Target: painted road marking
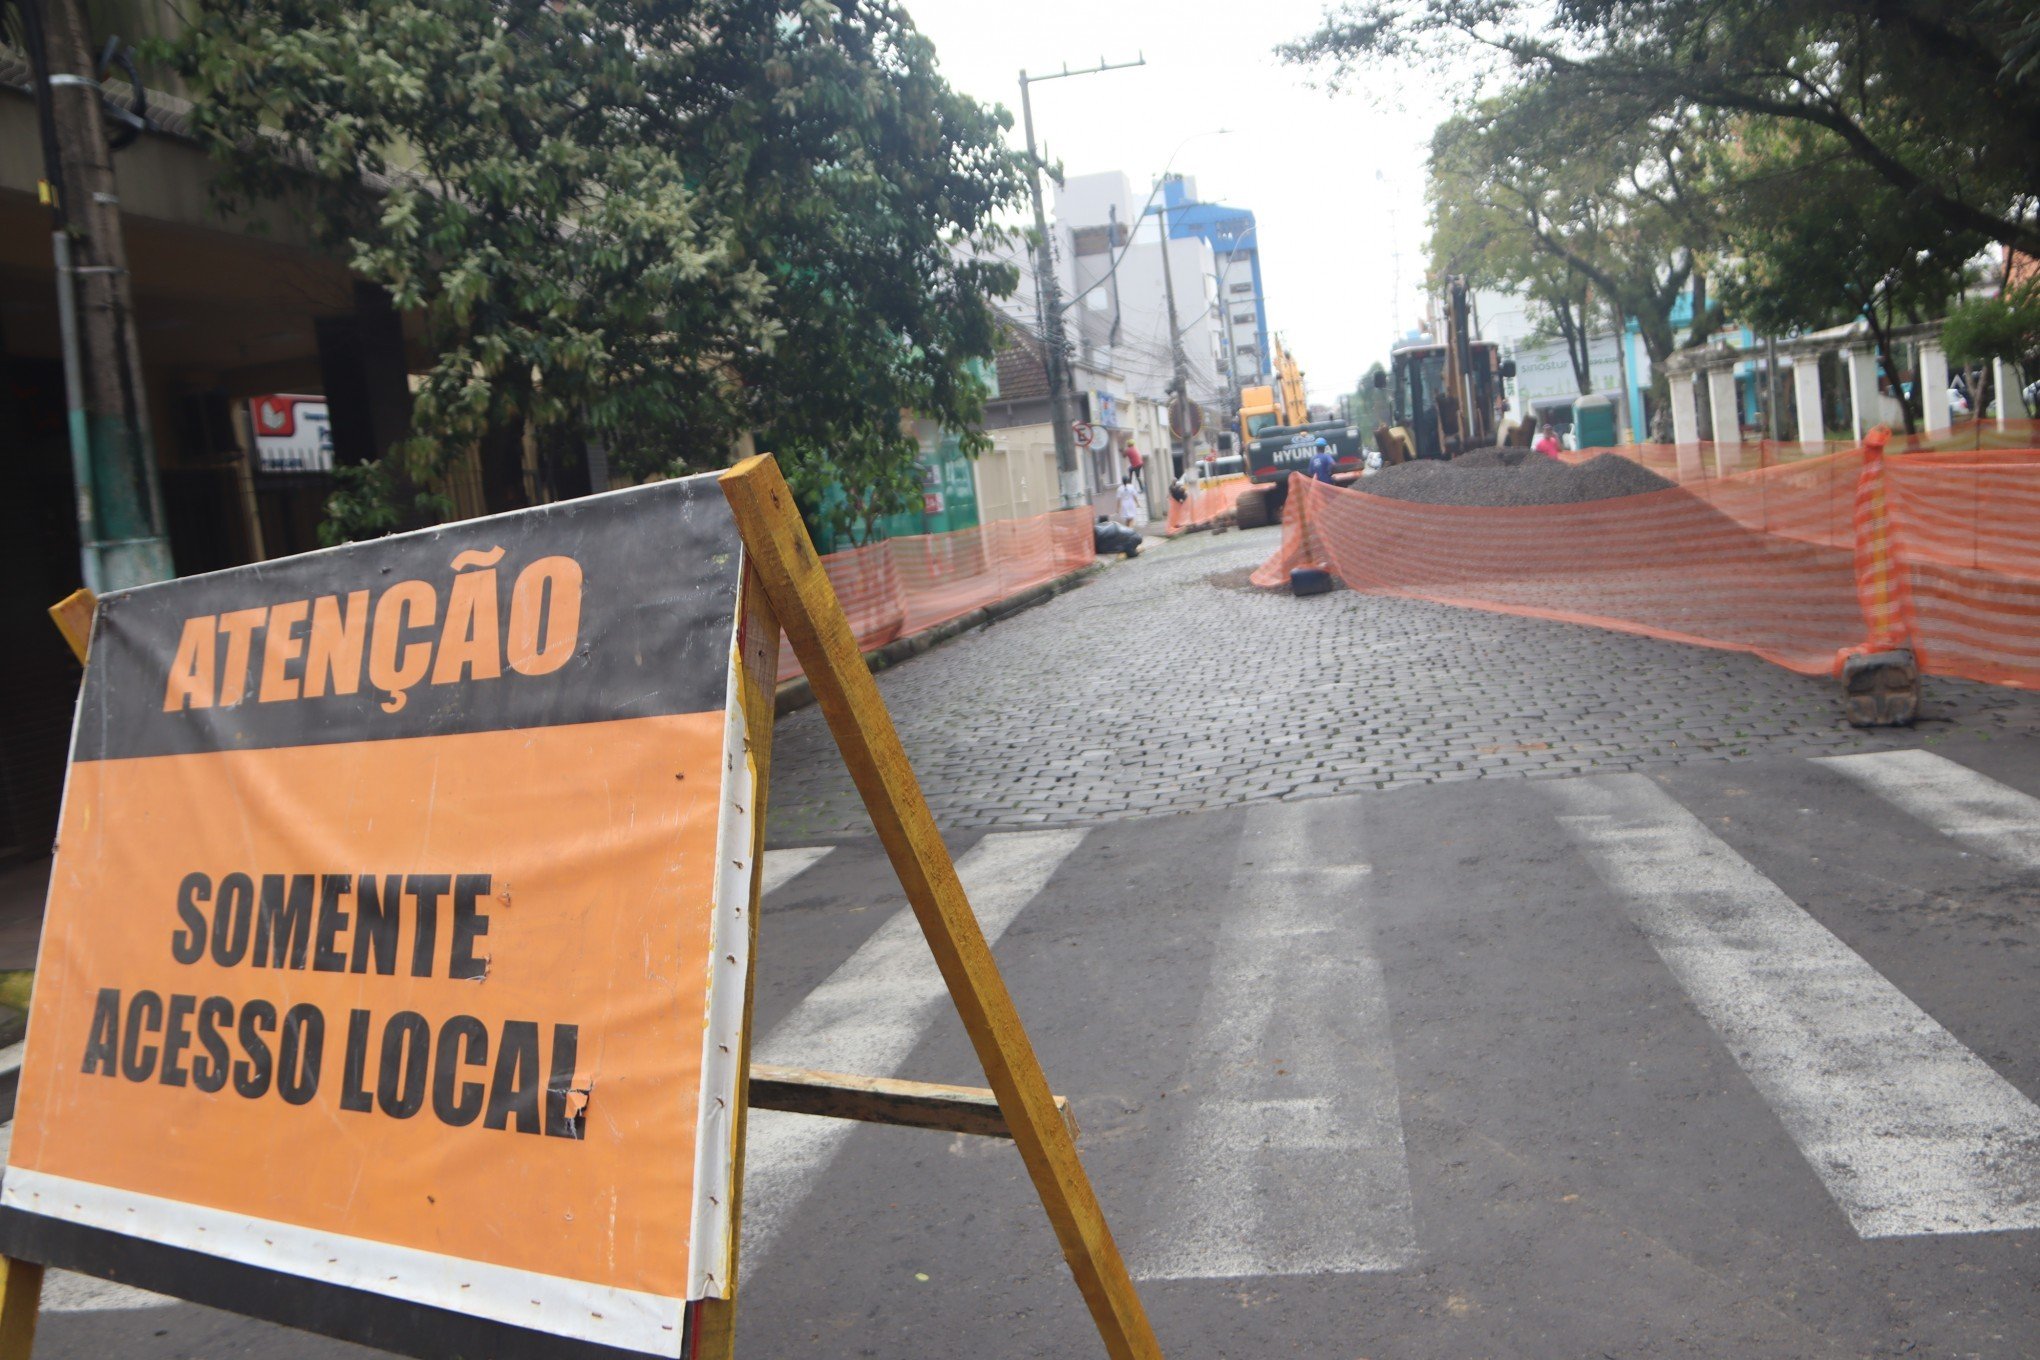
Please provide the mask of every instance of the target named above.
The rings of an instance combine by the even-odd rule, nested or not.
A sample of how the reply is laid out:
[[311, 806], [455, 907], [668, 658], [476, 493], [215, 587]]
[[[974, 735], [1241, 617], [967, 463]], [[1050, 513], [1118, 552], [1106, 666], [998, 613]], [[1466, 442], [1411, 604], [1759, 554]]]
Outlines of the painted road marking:
[[[756, 1061], [876, 1076], [895, 1075], [938, 1013], [948, 1011], [948, 992], [911, 909], [902, 908], [765, 1036], [753, 1054]], [[767, 1252], [782, 1227], [854, 1128], [843, 1120], [767, 1111], [751, 1112], [747, 1138], [743, 1250], [753, 1261]], [[1082, 830], [989, 834], [958, 861], [958, 871], [987, 941], [994, 943], [1085, 837]]]
[[1642, 775], [1625, 774], [1543, 783], [1565, 826], [1780, 1120], [1861, 1238], [1998, 1231], [2040, 1227], [2040, 1109], [1653, 782]]
[[2040, 800], [1930, 751], [1907, 749], [1820, 758], [1815, 763], [1837, 771], [1942, 834], [1974, 850], [2024, 869], [2040, 869]]
[[179, 1306], [181, 1301], [175, 1298], [69, 1272], [53, 1270], [47, 1273], [40, 1301], [40, 1311], [47, 1313], [74, 1313], [129, 1311]]
[[831, 853], [833, 846], [811, 846], [769, 850], [765, 853], [760, 883], [760, 897], [768, 896], [806, 871]]
[[1256, 865], [1236, 869], [1200, 1014], [1190, 1069], [1206, 1087], [1161, 1162], [1166, 1169], [1128, 1256], [1135, 1275], [1147, 1279], [1227, 1278], [1394, 1270], [1414, 1263], [1418, 1253], [1383, 977], [1363, 908], [1368, 865], [1321, 865], [1326, 847], [1341, 844], [1345, 830], [1318, 825], [1323, 812], [1265, 805], [1249, 810], [1240, 858]]

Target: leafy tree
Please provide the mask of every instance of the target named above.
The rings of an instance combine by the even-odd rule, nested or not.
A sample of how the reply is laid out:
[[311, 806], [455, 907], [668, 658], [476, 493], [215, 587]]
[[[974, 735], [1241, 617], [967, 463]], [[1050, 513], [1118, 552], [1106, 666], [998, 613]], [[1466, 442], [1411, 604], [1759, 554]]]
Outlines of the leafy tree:
[[1983, 366], [1994, 360], [2003, 360], [2021, 370], [2022, 383], [2040, 379], [2040, 277], [2029, 277], [2022, 283], [2008, 284], [1998, 296], [1969, 299], [1950, 311], [1941, 333], [1942, 342], [1951, 360], [1965, 366]]
[[[1601, 305], [1619, 330], [1632, 317], [1655, 370], [1678, 349], [1703, 343], [1721, 323], [1721, 309], [1707, 301], [1703, 263], [1719, 242], [1719, 173], [1713, 162], [1718, 130], [1707, 116], [1671, 117], [1633, 100], [1584, 108], [1547, 87], [1520, 84], [1439, 126], [1429, 159], [1435, 258], [1479, 260], [1474, 275], [1523, 290], [1544, 306], [1571, 349], [1582, 392], [1591, 388], [1587, 352], [1593, 303]], [[1695, 304], [1684, 334], [1672, 316], [1689, 291]]]
[[1433, 278], [1464, 276], [1473, 287], [1494, 289], [1525, 297], [1539, 336], [1561, 338], [1580, 393], [1590, 391], [1591, 282], [1570, 263], [1546, 251], [1518, 214], [1496, 206], [1482, 195], [1481, 175], [1458, 153], [1473, 127], [1469, 119], [1460, 119], [1438, 130], [1426, 188], [1431, 217], [1430, 268]]
[[1280, 49], [1287, 59], [1328, 69], [1333, 79], [1421, 60], [1462, 63], [1468, 54], [1485, 54], [1591, 112], [1612, 101], [1641, 102], [1667, 113], [1689, 108], [1774, 119], [1825, 132], [1855, 160], [1953, 231], [1971, 231], [2040, 255], [2040, 20], [2027, 0], [1555, 0], [1346, 0], [1316, 31]]
[[417, 387], [412, 433], [334, 502], [331, 530], [339, 537], [429, 520], [440, 511], [422, 491], [455, 453], [509, 425], [601, 439], [611, 467], [626, 478], [720, 466], [743, 431], [780, 453], [796, 490], [810, 506], [833, 479], [903, 504], [915, 449], [902, 410], [974, 430], [984, 394], [968, 365], [993, 353], [991, 297], [1012, 290], [1016, 271], [967, 244], [1000, 235], [996, 220], [1025, 187], [1019, 160], [1003, 144], [1009, 117], [953, 91], [937, 72], [932, 45], [889, 0], [200, 0], [177, 54], [199, 104], [194, 123], [222, 167], [223, 198], [294, 203], [325, 242], [422, 322], [433, 363]]
[[1349, 420], [1360, 427], [1364, 433], [1390, 421], [1392, 403], [1391, 395], [1386, 386], [1376, 387], [1377, 378], [1385, 378], [1387, 370], [1383, 363], [1377, 361], [1371, 364], [1360, 380], [1350, 401]]
[[[1937, 318], [1964, 285], [1966, 264], [1988, 244], [1979, 233], [1948, 229], [1942, 218], [1847, 155], [1835, 136], [1807, 125], [1764, 120], [1746, 126], [1740, 144], [1746, 170], [1736, 187], [1729, 239], [1740, 268], [1725, 289], [1729, 310], [1761, 332], [1775, 334], [1865, 320], [1886, 373], [1900, 374], [1891, 335], [1897, 327]], [[1902, 403], [1908, 432], [1917, 428], [1921, 397], [1916, 385]]]

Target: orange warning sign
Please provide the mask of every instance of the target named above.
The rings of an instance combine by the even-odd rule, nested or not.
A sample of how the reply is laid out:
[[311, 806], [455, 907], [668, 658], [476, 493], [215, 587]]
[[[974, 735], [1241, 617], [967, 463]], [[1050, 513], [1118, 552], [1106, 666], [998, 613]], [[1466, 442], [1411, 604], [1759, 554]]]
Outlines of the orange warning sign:
[[116, 594], [102, 600], [82, 694], [0, 1219], [0, 1250], [416, 1354], [685, 1355], [690, 1301], [728, 1294], [732, 1160], [753, 845], [743, 711], [731, 699], [740, 556], [736, 532], [712, 479], [688, 479]]

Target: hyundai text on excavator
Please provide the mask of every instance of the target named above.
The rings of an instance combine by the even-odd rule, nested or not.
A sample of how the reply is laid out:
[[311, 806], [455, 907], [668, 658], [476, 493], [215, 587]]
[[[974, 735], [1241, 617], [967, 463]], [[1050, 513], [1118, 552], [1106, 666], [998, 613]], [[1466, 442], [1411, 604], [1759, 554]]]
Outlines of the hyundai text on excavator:
[[1276, 385], [1243, 388], [1239, 416], [1239, 430], [1246, 471], [1255, 486], [1237, 499], [1234, 511], [1239, 528], [1253, 528], [1280, 520], [1291, 472], [1306, 472], [1320, 439], [1331, 449], [1335, 462], [1335, 480], [1346, 482], [1358, 477], [1365, 463], [1360, 430], [1341, 421], [1310, 422], [1301, 369], [1278, 340], [1274, 348]]

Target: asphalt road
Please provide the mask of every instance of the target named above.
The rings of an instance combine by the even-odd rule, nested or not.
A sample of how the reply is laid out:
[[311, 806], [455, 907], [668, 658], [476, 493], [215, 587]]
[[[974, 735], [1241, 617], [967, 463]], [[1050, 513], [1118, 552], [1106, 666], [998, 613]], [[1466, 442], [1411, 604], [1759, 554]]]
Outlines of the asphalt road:
[[[1827, 760], [1794, 755], [1553, 778], [1467, 781], [1076, 826], [966, 831], [953, 846], [1053, 1083], [1074, 1100], [1085, 1159], [1171, 1357], [1365, 1357], [2012, 1357], [2040, 1354], [2040, 917], [2040, 749], [2029, 738], [1957, 739]], [[756, 1356], [1034, 1357], [1100, 1353], [1012, 1147], [1001, 1142], [760, 1113], [751, 1142], [741, 1345]], [[981, 1080], [875, 845], [855, 839], [773, 851], [757, 1008], [761, 1058], [936, 1080]], [[54, 1358], [366, 1355], [188, 1306], [57, 1279], [36, 1354]]]

